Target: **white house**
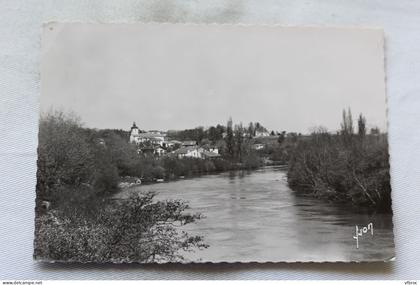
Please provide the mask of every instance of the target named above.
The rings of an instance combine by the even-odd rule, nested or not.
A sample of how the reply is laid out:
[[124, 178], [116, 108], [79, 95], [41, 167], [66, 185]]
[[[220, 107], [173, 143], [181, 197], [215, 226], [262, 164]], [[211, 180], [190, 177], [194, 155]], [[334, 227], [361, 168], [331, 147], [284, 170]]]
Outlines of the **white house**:
[[203, 158], [202, 154], [203, 150], [202, 148], [195, 146], [188, 146], [186, 147], [182, 147], [179, 149], [173, 152], [178, 158], [183, 158], [187, 157], [192, 158]]
[[253, 144], [252, 147], [256, 150], [260, 150], [264, 148], [266, 146], [263, 144]]
[[258, 131], [258, 129], [255, 133], [255, 136], [258, 137], [265, 137], [270, 136], [270, 133], [267, 131]]
[[219, 152], [218, 148], [214, 147], [211, 147], [209, 150], [209, 151], [214, 153], [219, 154]]
[[164, 144], [166, 147], [173, 147], [177, 145], [180, 145], [178, 146], [182, 145], [182, 142], [181, 141], [173, 140], [168, 140], [170, 141], [165, 141]]
[[196, 146], [189, 146], [187, 147], [183, 147], [173, 152], [178, 158], [190, 158], [209, 159], [216, 158], [220, 157], [220, 154], [210, 151], [204, 149], [204, 148]]
[[190, 140], [192, 141], [183, 141], [182, 144], [183, 147], [194, 146], [198, 145], [197, 144], [197, 143], [198, 142], [194, 141]]
[[203, 150], [202, 154], [202, 158], [213, 159], [213, 158], [217, 158], [221, 157], [220, 154], [217, 153], [212, 151]]
[[165, 141], [165, 136], [159, 133], [152, 133], [146, 132], [148, 133], [140, 133], [138, 137], [138, 143], [142, 143], [149, 142], [155, 145], [158, 145], [163, 146], [163, 145]]
[[158, 147], [154, 148], [154, 153], [158, 155], [159, 156], [161, 156], [165, 154], [166, 152], [166, 150], [160, 146], [156, 146]]

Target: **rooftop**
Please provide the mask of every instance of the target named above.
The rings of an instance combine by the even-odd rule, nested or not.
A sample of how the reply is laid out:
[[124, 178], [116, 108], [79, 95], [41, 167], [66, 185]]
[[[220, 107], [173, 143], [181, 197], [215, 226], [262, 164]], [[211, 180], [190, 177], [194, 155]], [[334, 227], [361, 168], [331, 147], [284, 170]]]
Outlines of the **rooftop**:
[[175, 154], [186, 154], [191, 151], [198, 149], [198, 147], [194, 146], [185, 146], [187, 147], [182, 147], [173, 152]]
[[184, 141], [183, 140], [182, 145], [186, 145], [187, 147], [187, 145], [190, 146], [198, 144], [195, 142], [197, 141], [193, 141], [192, 140], [188, 141]]
[[148, 133], [141, 133], [140, 132], [139, 137], [144, 138], [150, 138], [150, 139], [159, 137], [163, 137], [165, 136], [164, 134], [160, 134], [147, 132]]

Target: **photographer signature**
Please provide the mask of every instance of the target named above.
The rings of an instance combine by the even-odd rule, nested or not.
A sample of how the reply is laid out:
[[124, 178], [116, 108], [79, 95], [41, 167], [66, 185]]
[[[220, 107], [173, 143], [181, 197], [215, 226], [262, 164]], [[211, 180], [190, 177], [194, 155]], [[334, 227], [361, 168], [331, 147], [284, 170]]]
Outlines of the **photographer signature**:
[[369, 223], [368, 225], [359, 229], [358, 225], [355, 226], [355, 232], [356, 230], [355, 236], [352, 237], [355, 239], [356, 239], [356, 247], [358, 250], [359, 246], [359, 237], [361, 237], [365, 234], [367, 234], [370, 229], [370, 233], [373, 237], [373, 223]]

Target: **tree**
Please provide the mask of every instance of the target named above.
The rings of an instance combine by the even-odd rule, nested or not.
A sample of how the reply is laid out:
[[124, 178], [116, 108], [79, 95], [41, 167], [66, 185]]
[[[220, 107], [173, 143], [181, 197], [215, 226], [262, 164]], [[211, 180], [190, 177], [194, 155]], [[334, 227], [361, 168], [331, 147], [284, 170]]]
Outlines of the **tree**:
[[347, 112], [345, 111], [347, 110], [343, 109], [342, 118], [341, 129], [342, 133], [348, 135], [352, 135], [354, 131], [353, 128], [353, 121], [350, 107]]
[[226, 127], [222, 125], [218, 124], [217, 123], [216, 128], [218, 136], [218, 139], [222, 139], [223, 138], [223, 134], [226, 130]]
[[199, 142], [205, 137], [204, 130], [204, 129], [201, 125], [200, 127], [196, 127], [194, 130], [194, 134], [193, 139], [198, 142]]
[[361, 114], [359, 115], [358, 124], [358, 133], [359, 137], [363, 139], [365, 137], [366, 133], [366, 121], [365, 117]]
[[292, 143], [296, 143], [298, 139], [298, 134], [295, 132], [290, 132], [285, 135], [289, 138]]
[[377, 127], [373, 127], [372, 129], [371, 127], [370, 134], [373, 135], [379, 135], [380, 133], [380, 129]]
[[[108, 153], [107, 154], [110, 158], [112, 163], [117, 167], [119, 175], [122, 176], [134, 176], [138, 175], [132, 171], [139, 159], [139, 156], [137, 150], [137, 146], [131, 143], [116, 133], [110, 133], [103, 137], [105, 144], [105, 148]], [[147, 146], [151, 146], [150, 142], [142, 143], [142, 145]]]
[[211, 146], [211, 141], [209, 139], [205, 138], [203, 139], [202, 139], [200, 143], [201, 147], [202, 147], [207, 150], [209, 150], [209, 149]]
[[230, 117], [227, 123], [226, 131], [226, 135], [225, 139], [226, 143], [227, 154], [230, 159], [234, 158], [235, 148], [234, 143], [235, 145], [234, 138], [233, 129], [233, 125], [232, 118]]
[[242, 152], [243, 139], [244, 129], [241, 122], [239, 125], [235, 125], [234, 137], [235, 145], [235, 158], [237, 158], [241, 162]]
[[217, 126], [212, 126], [206, 131], [207, 137], [213, 144], [219, 140], [223, 138], [223, 134], [225, 130], [225, 127], [219, 124], [215, 125]]
[[255, 136], [255, 128], [253, 123], [251, 121], [248, 126], [248, 134], [249, 138], [251, 138]]
[[347, 113], [345, 109], [343, 109], [341, 127], [341, 133], [344, 143], [347, 144], [347, 145], [351, 143], [352, 137], [354, 133], [353, 125], [353, 121], [351, 111], [349, 107]]
[[190, 251], [194, 248], [202, 249], [208, 247], [200, 236], [191, 236], [182, 231], [178, 231], [177, 227], [183, 226], [190, 223], [193, 223], [202, 218], [201, 214], [192, 214], [185, 212], [190, 207], [184, 202], [179, 200], [165, 201], [152, 201], [156, 194], [151, 192], [138, 195], [133, 195], [123, 203], [107, 222], [107, 227], [111, 229], [110, 238], [107, 242], [108, 251], [106, 260], [123, 260], [146, 262], [176, 262], [184, 259], [180, 251]]
[[279, 138], [278, 136], [277, 142], [280, 144], [278, 145], [282, 145], [285, 139], [286, 133], [285, 131], [281, 131], [283, 132], [279, 133]]
[[[58, 111], [52, 111], [40, 117], [38, 153], [37, 192], [37, 208], [43, 200], [50, 201], [53, 208], [64, 206], [71, 203], [87, 203], [91, 200], [102, 195], [113, 192], [117, 189], [119, 167], [128, 162], [126, 153], [131, 147], [132, 155], [138, 156], [133, 146], [119, 136], [111, 132], [100, 132], [96, 130], [83, 128], [79, 118], [73, 114], [68, 114]], [[102, 138], [101, 134], [108, 137]]]
[[268, 130], [258, 122], [257, 121], [254, 125], [255, 127], [255, 131], [264, 132], [265, 132]]
[[208, 131], [208, 139], [213, 142], [217, 141], [219, 139], [218, 134], [216, 127], [212, 126], [208, 129], [207, 133]]
[[54, 199], [57, 193], [56, 189], [65, 186], [79, 186], [84, 183], [92, 183], [92, 179], [95, 168], [95, 155], [91, 147], [87, 137], [82, 129], [82, 125], [79, 118], [72, 114], [68, 114], [58, 111], [53, 111], [41, 116], [39, 128], [38, 158], [37, 187], [37, 198], [49, 200]]

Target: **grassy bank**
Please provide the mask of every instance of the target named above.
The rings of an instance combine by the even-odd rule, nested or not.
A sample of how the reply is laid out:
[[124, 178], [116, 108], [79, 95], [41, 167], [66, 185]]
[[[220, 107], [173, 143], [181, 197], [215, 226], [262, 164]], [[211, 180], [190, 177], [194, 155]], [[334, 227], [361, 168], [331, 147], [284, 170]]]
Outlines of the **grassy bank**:
[[235, 162], [221, 158], [213, 159], [213, 160], [190, 158], [185, 158], [179, 159], [174, 157], [164, 156], [166, 157], [154, 158], [144, 158], [142, 163], [144, 167], [139, 167], [137, 171], [130, 172], [133, 176], [140, 177], [143, 182], [152, 182], [158, 179], [172, 180], [183, 176], [187, 177], [224, 172], [224, 171], [239, 170], [250, 170], [255, 169], [263, 165], [263, 161], [257, 156], [249, 157], [242, 162]]

